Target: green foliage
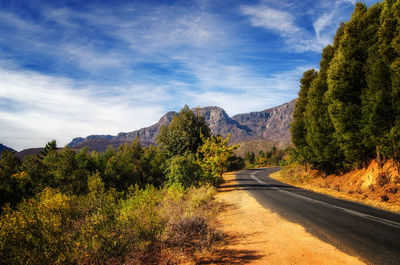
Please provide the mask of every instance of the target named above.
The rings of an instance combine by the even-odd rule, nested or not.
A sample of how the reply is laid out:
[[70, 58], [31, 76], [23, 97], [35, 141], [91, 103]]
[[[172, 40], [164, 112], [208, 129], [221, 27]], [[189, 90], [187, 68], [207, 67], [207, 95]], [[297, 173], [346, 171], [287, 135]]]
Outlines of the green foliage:
[[229, 146], [228, 142], [230, 135], [225, 139], [222, 138], [222, 136], [211, 137], [204, 139], [204, 143], [199, 149], [197, 155], [197, 161], [201, 168], [203, 173], [203, 177], [202, 182], [209, 183], [214, 185], [219, 184], [222, 180], [222, 174], [228, 170], [229, 160], [233, 155], [233, 151], [239, 147], [239, 145], [233, 146]]
[[120, 191], [126, 190], [130, 185], [138, 184], [141, 185], [145, 184], [141, 182], [142, 170], [140, 166], [140, 160], [142, 156], [143, 152], [138, 139], [136, 138], [134, 142], [130, 143], [126, 143], [118, 148], [118, 152], [108, 160], [104, 175], [104, 181], [107, 188], [114, 188]]
[[286, 150], [280, 150], [274, 146], [271, 149], [265, 152], [261, 150], [256, 154], [253, 152], [247, 152], [244, 159], [245, 163], [245, 168], [253, 168], [271, 166], [276, 166], [280, 165], [285, 155]]
[[246, 152], [244, 159], [246, 164], [246, 167], [248, 167], [254, 164], [255, 162], [255, 153], [253, 152]]
[[44, 157], [51, 152], [53, 152], [57, 151], [57, 147], [56, 140], [53, 140], [49, 142], [45, 145], [44, 149], [40, 152], [40, 157], [42, 158]]
[[232, 154], [235, 147], [228, 147], [228, 141], [218, 137], [209, 138], [210, 132], [203, 118], [189, 110], [186, 106], [168, 128], [164, 128], [165, 134], [160, 136], [162, 147], [150, 146], [146, 148], [141, 147], [139, 140], [120, 146], [117, 151], [111, 148], [103, 153], [94, 152], [90, 154], [86, 148], [76, 152], [67, 147], [57, 150], [55, 141], [49, 142], [44, 149], [40, 156], [26, 156], [22, 163], [11, 152], [3, 151], [0, 161], [0, 204], [3, 208], [0, 217], [0, 264], [159, 264], [165, 255], [173, 255], [165, 260], [175, 260], [183, 255], [193, 257], [192, 252], [208, 248], [221, 239], [220, 234], [212, 224], [218, 209], [212, 201], [215, 191], [209, 184], [217, 184], [222, 173], [241, 161]]
[[46, 168], [46, 173], [45, 180], [48, 185], [53, 188], [57, 188], [61, 191], [66, 194], [82, 194], [87, 192], [87, 177], [90, 173], [85, 167], [79, 168], [78, 162], [75, 157], [80, 157], [80, 154], [76, 154], [75, 152], [68, 148], [64, 148], [61, 152], [49, 152], [43, 159], [43, 164]]
[[21, 199], [21, 187], [23, 191], [22, 185], [25, 181], [25, 174], [20, 175], [17, 172], [20, 162], [15, 156], [14, 153], [8, 150], [4, 150], [1, 154], [0, 165], [0, 207], [2, 207], [5, 203], [9, 202], [13, 204]]
[[364, 165], [371, 159], [376, 158], [379, 164], [386, 158], [398, 159], [396, 155], [400, 150], [397, 146], [398, 137], [396, 133], [400, 112], [399, 102], [400, 98], [400, 19], [399, 15], [400, 5], [398, 1], [387, 0], [376, 4], [367, 8], [365, 4], [357, 3], [350, 21], [341, 25], [337, 32], [332, 46], [327, 46], [324, 50], [320, 64], [320, 71], [311, 82], [304, 83], [307, 71], [303, 77], [298, 100], [295, 107], [294, 120], [291, 125], [292, 139], [300, 159], [313, 167], [326, 173], [341, 171]]
[[320, 70], [317, 77], [313, 81], [308, 93], [308, 102], [304, 114], [306, 133], [305, 140], [308, 146], [308, 148], [302, 151], [309, 150], [310, 152], [306, 154], [307, 160], [305, 160], [315, 168], [327, 172], [334, 172], [337, 168], [341, 168], [341, 164], [344, 157], [335, 138], [335, 129], [328, 113], [328, 105], [324, 94], [328, 91], [327, 76], [327, 71], [334, 54], [334, 50], [333, 46], [328, 45], [324, 50], [322, 54], [322, 59], [320, 63]]
[[69, 242], [65, 240], [64, 236], [71, 224], [71, 213], [70, 199], [66, 196], [58, 192], [51, 189], [46, 189], [33, 200], [25, 201], [13, 212], [7, 207], [0, 218], [0, 258], [2, 264], [57, 264], [64, 263], [68, 261], [65, 250], [69, 250]]
[[303, 156], [305, 159], [310, 152], [306, 139], [307, 129], [305, 124], [304, 113], [306, 109], [308, 102], [308, 92], [310, 88], [312, 81], [318, 76], [317, 72], [313, 69], [304, 72], [303, 76], [300, 81], [301, 85], [300, 86], [299, 97], [296, 102], [293, 114], [293, 121], [290, 126], [290, 130], [292, 137], [292, 142]]
[[336, 132], [335, 136], [342, 150], [349, 165], [355, 164], [359, 165], [366, 160], [369, 151], [363, 143], [365, 138], [362, 132], [362, 107], [361, 96], [362, 92], [367, 86], [366, 78], [364, 70], [368, 56], [369, 47], [373, 45], [379, 20], [379, 9], [375, 7], [371, 7], [368, 11], [364, 4], [357, 3], [351, 19], [344, 27], [344, 32], [328, 71], [328, 90], [326, 95], [329, 106], [328, 107], [329, 113]]
[[[218, 233], [212, 225], [217, 210], [213, 200], [215, 191], [212, 187], [191, 188], [185, 191], [177, 185], [162, 189], [157, 189], [151, 186], [141, 189], [137, 186], [130, 188], [125, 197], [112, 190], [106, 191], [98, 173], [89, 177], [88, 183], [89, 191], [87, 195], [73, 196], [65, 195], [54, 189], [46, 188], [33, 199], [25, 200], [14, 210], [6, 207], [0, 218], [0, 264], [121, 264], [125, 263], [134, 264], [158, 264], [164, 253], [176, 253], [187, 255], [195, 248], [199, 249], [212, 246], [216, 241]], [[187, 232], [188, 228], [198, 229], [198, 219], [203, 233], [198, 233], [194, 239], [192, 233]]]
[[157, 142], [166, 153], [167, 157], [170, 158], [177, 155], [183, 156], [189, 153], [196, 154], [197, 150], [203, 143], [203, 139], [210, 137], [210, 130], [203, 117], [201, 117], [199, 113], [195, 114], [187, 105], [180, 111], [179, 115], [174, 117], [171, 123], [166, 127], [162, 127], [160, 133], [157, 138]]
[[170, 159], [168, 163], [167, 173], [168, 185], [177, 184], [181, 185], [186, 188], [187, 188], [193, 185], [198, 186], [202, 179], [203, 173], [194, 156], [191, 154], [186, 156], [175, 156]]
[[142, 170], [142, 174], [143, 174], [142, 178], [146, 183], [150, 183], [156, 186], [160, 186], [164, 184], [166, 177], [165, 178], [166, 159], [166, 155], [159, 147], [155, 147], [151, 145], [149, 147], [144, 149], [141, 157], [140, 164]]
[[245, 167], [245, 160], [241, 157], [234, 154], [235, 155], [230, 156], [227, 161], [227, 171], [234, 171], [242, 169]]

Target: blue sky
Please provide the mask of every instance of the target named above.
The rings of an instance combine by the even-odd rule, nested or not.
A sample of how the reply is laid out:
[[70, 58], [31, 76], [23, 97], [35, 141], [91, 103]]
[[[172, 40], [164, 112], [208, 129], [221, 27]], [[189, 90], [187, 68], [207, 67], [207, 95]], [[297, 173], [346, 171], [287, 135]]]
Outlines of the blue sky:
[[[350, 19], [355, 0], [307, 0], [303, 1], [269, 0], [240, 1], [232, 0], [137, 1], [123, 0], [104, 1], [18, 0], [1, 0], [0, 8], [0, 142], [17, 150], [32, 147], [44, 146], [47, 141], [55, 138], [60, 146], [67, 144], [73, 137], [94, 134], [116, 134], [122, 131], [130, 131], [154, 124], [168, 110], [178, 111], [185, 103], [191, 107], [216, 105], [225, 109], [229, 115], [246, 112], [263, 110], [286, 102], [297, 97], [300, 76], [308, 68], [318, 68], [322, 48], [330, 43], [340, 22]], [[377, 1], [366, 1], [370, 4]]]

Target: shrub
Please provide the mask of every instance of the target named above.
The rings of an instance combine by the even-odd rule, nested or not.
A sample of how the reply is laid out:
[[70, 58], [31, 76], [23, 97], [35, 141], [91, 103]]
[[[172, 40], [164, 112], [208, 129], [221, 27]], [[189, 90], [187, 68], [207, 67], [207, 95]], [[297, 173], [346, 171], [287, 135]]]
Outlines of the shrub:
[[23, 201], [14, 212], [9, 207], [5, 209], [3, 214], [0, 219], [0, 259], [2, 264], [54, 264], [67, 262], [67, 258], [66, 253], [70, 252], [70, 246], [68, 241], [64, 240], [67, 232], [71, 225], [71, 214], [70, 199], [57, 191], [47, 188], [34, 199]]
[[179, 184], [186, 188], [187, 188], [193, 185], [198, 186], [202, 176], [202, 172], [200, 167], [197, 163], [193, 155], [189, 155], [187, 156], [175, 156], [170, 159], [169, 164], [167, 171], [167, 177], [168, 181], [167, 184], [170, 185], [175, 184], [173, 183]]
[[14, 211], [9, 207], [4, 208], [4, 212], [0, 218], [0, 264], [58, 264], [62, 263], [77, 264], [121, 264], [125, 263], [142, 264], [158, 264], [163, 257], [170, 255], [170, 259], [178, 252], [183, 257], [190, 257], [193, 250], [200, 250], [209, 247], [218, 241], [220, 233], [215, 229], [213, 220], [217, 211], [216, 204], [213, 200], [215, 191], [213, 187], [190, 188], [186, 190], [178, 183], [162, 189], [151, 186], [141, 189], [137, 186], [129, 188], [125, 196], [113, 190], [106, 190], [98, 173], [90, 176], [87, 184], [89, 191], [87, 195], [73, 196], [67, 196], [54, 189], [47, 188], [32, 199], [23, 201]]
[[166, 242], [168, 246], [179, 248], [187, 252], [200, 251], [205, 248], [210, 247], [214, 243], [221, 239], [221, 235], [217, 232], [215, 228], [210, 226], [208, 220], [203, 217], [199, 216], [192, 217], [186, 217], [181, 219], [175, 223], [170, 224], [169, 229], [169, 233], [168, 238]]

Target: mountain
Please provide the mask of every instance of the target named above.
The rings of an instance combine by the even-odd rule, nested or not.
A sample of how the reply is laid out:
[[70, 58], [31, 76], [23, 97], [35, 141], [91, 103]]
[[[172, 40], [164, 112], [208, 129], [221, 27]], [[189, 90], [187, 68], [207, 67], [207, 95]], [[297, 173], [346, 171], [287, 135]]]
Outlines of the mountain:
[[[213, 134], [225, 137], [229, 134], [231, 134], [230, 142], [234, 144], [239, 142], [254, 141], [262, 142], [265, 141], [272, 142], [281, 147], [290, 145], [290, 135], [289, 128], [292, 117], [295, 101], [293, 100], [285, 104], [258, 112], [253, 112], [235, 115], [231, 117], [220, 107], [210, 106], [191, 110], [200, 113], [205, 119]], [[92, 135], [85, 138], [79, 137], [75, 138], [68, 145], [69, 147], [78, 148], [86, 147], [90, 150], [104, 151], [109, 146], [116, 147], [127, 142], [132, 142], [137, 136], [143, 145], [147, 146], [151, 144], [155, 145], [157, 136], [162, 126], [167, 126], [178, 113], [173, 111], [165, 114], [157, 123], [145, 128], [130, 132], [120, 132], [117, 136], [105, 135]]]
[[[267, 141], [274, 142], [278, 142], [282, 145], [286, 146], [290, 145], [291, 139], [289, 128], [292, 120], [292, 116], [296, 99], [289, 102], [276, 107], [259, 112], [252, 112], [244, 114], [238, 114], [233, 116], [232, 119], [236, 121], [240, 124], [250, 129], [253, 135], [255, 135], [257, 139], [263, 139]], [[251, 140], [249, 139], [243, 139], [246, 140]]]
[[13, 149], [2, 144], [0, 144], [0, 154], [5, 150], [14, 151], [16, 150], [13, 150]]
[[111, 140], [116, 137], [115, 136], [109, 135], [90, 135], [85, 138], [79, 137], [74, 138], [67, 146], [70, 147], [76, 146], [80, 144], [86, 140], [94, 140], [98, 139], [105, 140]]

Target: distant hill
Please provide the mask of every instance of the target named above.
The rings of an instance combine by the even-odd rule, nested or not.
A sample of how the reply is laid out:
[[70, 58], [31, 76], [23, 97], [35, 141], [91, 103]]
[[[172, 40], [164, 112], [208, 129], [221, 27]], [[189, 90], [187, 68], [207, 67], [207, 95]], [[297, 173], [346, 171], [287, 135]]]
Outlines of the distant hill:
[[[211, 106], [192, 110], [199, 111], [206, 121], [211, 130], [212, 134], [216, 135], [218, 134], [224, 137], [231, 133], [230, 142], [234, 144], [241, 142], [255, 141], [258, 142], [271, 142], [280, 147], [284, 147], [290, 145], [290, 135], [289, 128], [292, 117], [295, 101], [293, 100], [285, 104], [258, 112], [254, 112], [239, 114], [229, 117], [225, 111], [221, 107]], [[155, 145], [157, 136], [162, 126], [167, 126], [178, 113], [173, 111], [167, 113], [155, 124], [151, 126], [130, 132], [120, 132], [117, 136], [105, 135], [92, 135], [85, 138], [79, 137], [74, 139], [67, 146], [79, 149], [80, 148], [86, 147], [90, 150], [104, 151], [109, 145], [115, 148], [122, 144], [133, 141], [137, 136], [143, 145], [147, 146], [151, 144]], [[263, 144], [258, 144], [258, 146], [266, 146]]]
[[15, 150], [2, 144], [0, 144], [0, 154], [5, 150], [14, 151], [15, 151]]
[[21, 160], [23, 160], [25, 156], [30, 155], [39, 155], [40, 153], [43, 149], [42, 147], [38, 148], [30, 148], [22, 150], [23, 151], [16, 152], [15, 156]]

